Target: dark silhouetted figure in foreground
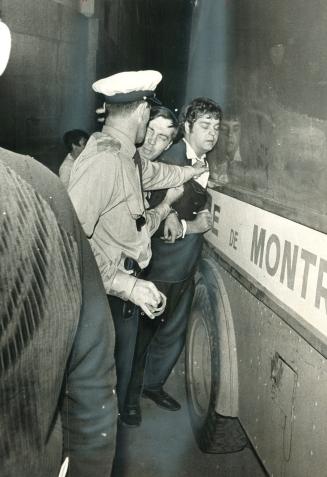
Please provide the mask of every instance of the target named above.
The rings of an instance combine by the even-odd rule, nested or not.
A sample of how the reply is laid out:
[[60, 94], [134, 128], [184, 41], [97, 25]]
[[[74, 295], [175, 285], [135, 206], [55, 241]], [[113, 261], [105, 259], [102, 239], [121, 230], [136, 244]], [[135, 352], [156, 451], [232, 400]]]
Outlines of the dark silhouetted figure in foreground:
[[[114, 334], [110, 312], [99, 273], [92, 253], [67, 194], [59, 179], [34, 159], [0, 148], [0, 367], [0, 477], [59, 477], [66, 475], [66, 463], [69, 477], [110, 477], [115, 446], [117, 406], [114, 391], [116, 381], [113, 356]], [[4, 33], [7, 43], [0, 39], [0, 75], [4, 44], [10, 51], [10, 32], [0, 20], [0, 38]]]

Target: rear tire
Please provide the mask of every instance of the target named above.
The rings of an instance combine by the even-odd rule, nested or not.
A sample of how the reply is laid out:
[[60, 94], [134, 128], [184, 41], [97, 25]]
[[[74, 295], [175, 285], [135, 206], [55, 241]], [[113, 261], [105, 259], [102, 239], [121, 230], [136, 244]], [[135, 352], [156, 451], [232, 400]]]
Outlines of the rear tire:
[[186, 344], [186, 387], [189, 412], [192, 426], [198, 446], [203, 452], [214, 453], [227, 453], [240, 451], [248, 444], [248, 440], [238, 419], [234, 417], [225, 417], [216, 413], [215, 407], [219, 390], [219, 348], [218, 329], [210, 296], [202, 275], [198, 273], [195, 293], [188, 328]]

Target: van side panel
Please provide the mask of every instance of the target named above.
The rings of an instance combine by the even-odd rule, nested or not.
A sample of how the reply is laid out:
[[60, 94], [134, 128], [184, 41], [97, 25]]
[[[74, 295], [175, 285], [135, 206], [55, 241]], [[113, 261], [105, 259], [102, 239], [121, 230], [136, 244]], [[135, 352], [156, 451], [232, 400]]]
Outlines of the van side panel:
[[227, 271], [228, 265], [218, 264], [216, 253], [210, 246], [205, 249], [205, 255], [216, 260], [218, 271], [224, 283], [230, 302], [234, 323], [238, 361], [239, 383], [239, 418], [259, 456], [270, 475], [294, 477], [323, 476], [327, 465], [327, 455], [325, 445], [327, 414], [327, 360], [306, 341], [289, 325], [267, 306], [260, 301], [242, 284]]

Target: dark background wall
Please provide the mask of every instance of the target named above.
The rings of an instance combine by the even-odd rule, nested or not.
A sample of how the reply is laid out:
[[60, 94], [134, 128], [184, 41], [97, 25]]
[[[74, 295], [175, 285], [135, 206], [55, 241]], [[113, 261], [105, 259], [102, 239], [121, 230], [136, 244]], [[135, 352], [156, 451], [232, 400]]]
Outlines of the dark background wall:
[[12, 30], [12, 54], [6, 71], [0, 79], [0, 146], [32, 155], [56, 172], [64, 156], [61, 138], [66, 129], [81, 128], [91, 132], [98, 127], [94, 111], [101, 98], [96, 98], [90, 86], [94, 80], [123, 70], [146, 69], [157, 69], [163, 73], [164, 80], [157, 93], [169, 107], [179, 107], [183, 101], [188, 55], [187, 49], [192, 8], [192, 2], [185, 0], [95, 0], [95, 10], [92, 18], [87, 18], [79, 13], [79, 0], [0, 0], [1, 17]]
[[60, 138], [65, 130], [78, 127], [89, 130], [94, 125], [90, 112], [92, 105], [92, 96], [88, 93], [89, 85], [95, 78], [95, 54], [97, 46], [97, 19], [88, 19], [79, 13], [74, 0], [64, 0], [60, 3], [52, 0], [0, 0], [2, 18], [12, 30], [12, 54], [6, 71], [0, 81], [0, 141], [2, 146], [34, 155], [55, 168], [55, 156], [61, 155]]
[[101, 44], [105, 51], [105, 55], [102, 59], [102, 64], [98, 66], [100, 76], [109, 73], [114, 73], [122, 70], [147, 69], [158, 69], [163, 75], [163, 80], [158, 89], [158, 95], [165, 104], [171, 108], [180, 107], [184, 100], [188, 57], [188, 50], [193, 4], [192, 0], [111, 0], [105, 4], [104, 25], [104, 33], [101, 37]]

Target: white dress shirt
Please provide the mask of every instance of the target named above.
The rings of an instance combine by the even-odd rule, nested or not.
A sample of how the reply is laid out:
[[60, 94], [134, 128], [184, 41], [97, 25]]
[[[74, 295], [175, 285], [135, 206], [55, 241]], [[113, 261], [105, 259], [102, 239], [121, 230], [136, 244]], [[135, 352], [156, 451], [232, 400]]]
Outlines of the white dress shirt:
[[[198, 157], [192, 147], [187, 141], [184, 137], [183, 140], [185, 142], [186, 146], [186, 158], [192, 160], [192, 165], [196, 164], [195, 163], [200, 161], [203, 165], [207, 165], [206, 156], [206, 154], [204, 154], [200, 157]], [[198, 183], [205, 189], [207, 186], [208, 181], [209, 177], [209, 172], [205, 172], [198, 177], [194, 177], [194, 180]]]

